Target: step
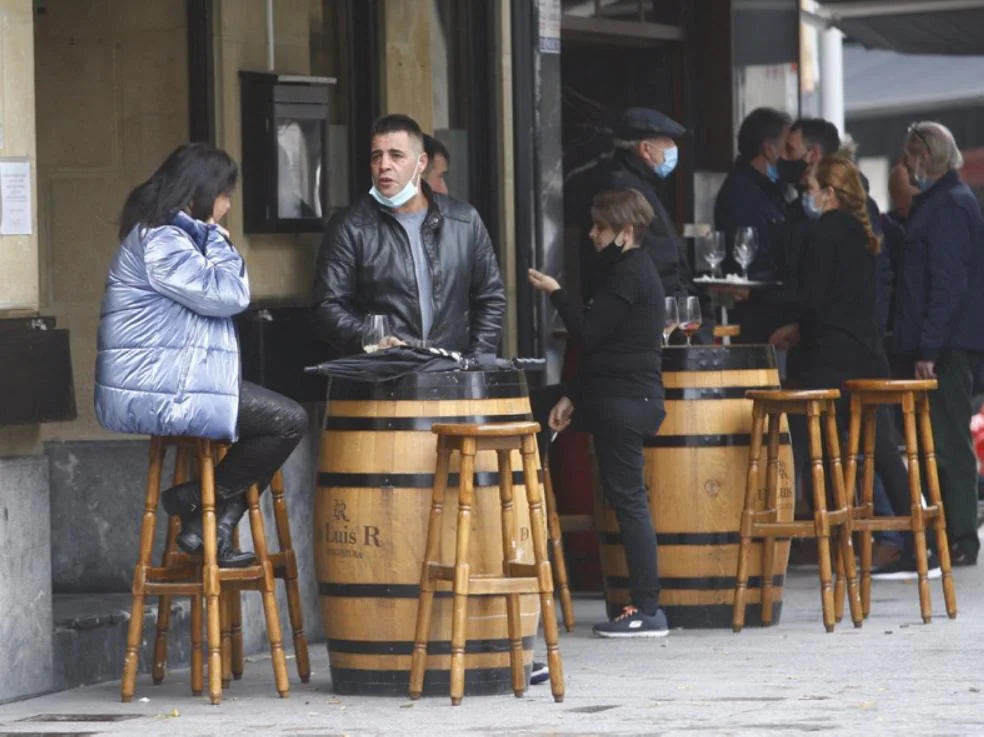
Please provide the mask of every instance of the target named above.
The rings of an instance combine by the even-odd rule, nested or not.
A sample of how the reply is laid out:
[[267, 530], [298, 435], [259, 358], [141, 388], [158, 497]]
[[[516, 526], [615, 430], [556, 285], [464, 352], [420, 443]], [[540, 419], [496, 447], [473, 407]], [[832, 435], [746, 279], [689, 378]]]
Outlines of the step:
[[[131, 594], [54, 594], [54, 690], [63, 690], [121, 678], [132, 600]], [[172, 599], [169, 644], [169, 665], [172, 669], [185, 666], [190, 662], [190, 599]], [[158, 608], [156, 597], [149, 597], [143, 612], [144, 626], [140, 660], [140, 673], [149, 673], [152, 660]]]

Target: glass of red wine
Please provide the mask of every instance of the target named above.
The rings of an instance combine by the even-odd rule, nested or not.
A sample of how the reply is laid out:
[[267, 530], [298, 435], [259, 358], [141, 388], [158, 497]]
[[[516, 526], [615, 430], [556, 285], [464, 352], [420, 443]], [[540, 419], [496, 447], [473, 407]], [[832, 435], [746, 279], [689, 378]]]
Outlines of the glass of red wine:
[[692, 296], [680, 297], [678, 301], [679, 322], [678, 327], [685, 334], [688, 346], [690, 346], [692, 337], [700, 328], [702, 323], [702, 315], [700, 303], [698, 297]]

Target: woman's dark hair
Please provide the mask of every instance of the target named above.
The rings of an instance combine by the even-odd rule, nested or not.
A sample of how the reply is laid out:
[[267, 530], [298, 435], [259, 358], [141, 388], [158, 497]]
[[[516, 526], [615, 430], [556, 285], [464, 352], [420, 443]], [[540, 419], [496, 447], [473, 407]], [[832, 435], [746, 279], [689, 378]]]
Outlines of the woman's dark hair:
[[233, 193], [238, 179], [238, 167], [228, 154], [206, 143], [189, 143], [181, 146], [169, 155], [154, 174], [149, 179], [132, 190], [125, 201], [119, 221], [119, 236], [122, 241], [135, 226], [156, 227], [169, 223], [178, 210], [187, 210], [191, 217], [206, 222], [212, 215], [215, 200], [221, 195]]
[[627, 226], [632, 226], [635, 243], [639, 244], [655, 216], [653, 208], [641, 193], [634, 189], [617, 189], [600, 192], [594, 197], [591, 210], [592, 222], [599, 227], [611, 229], [617, 233]]

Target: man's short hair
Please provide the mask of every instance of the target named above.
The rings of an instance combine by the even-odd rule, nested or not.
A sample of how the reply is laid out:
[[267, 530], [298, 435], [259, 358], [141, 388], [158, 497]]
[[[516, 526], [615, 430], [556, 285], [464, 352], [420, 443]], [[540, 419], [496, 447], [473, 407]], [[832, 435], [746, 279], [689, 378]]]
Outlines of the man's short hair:
[[428, 162], [433, 162], [435, 156], [442, 156], [449, 165], [451, 159], [449, 151], [445, 145], [438, 139], [428, 134], [423, 134], [423, 143], [424, 151], [428, 157]]
[[823, 156], [834, 155], [841, 148], [841, 139], [837, 127], [829, 121], [821, 118], [802, 118], [795, 121], [790, 128], [791, 132], [800, 131], [806, 147], [819, 146]]
[[424, 135], [420, 126], [415, 120], [405, 114], [388, 114], [377, 119], [372, 128], [372, 136], [384, 135], [401, 132], [405, 132], [416, 145], [418, 150], [422, 151], [424, 146]]
[[741, 124], [738, 135], [738, 147], [739, 155], [744, 159], [749, 160], [758, 156], [765, 142], [778, 140], [782, 136], [783, 130], [791, 124], [791, 117], [783, 112], [770, 108], [757, 108], [746, 117]]

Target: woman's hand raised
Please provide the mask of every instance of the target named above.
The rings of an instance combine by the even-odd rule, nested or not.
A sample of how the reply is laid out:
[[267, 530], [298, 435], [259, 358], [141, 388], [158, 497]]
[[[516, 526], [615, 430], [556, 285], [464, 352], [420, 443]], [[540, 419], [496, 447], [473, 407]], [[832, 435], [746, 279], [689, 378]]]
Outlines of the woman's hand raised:
[[528, 272], [529, 282], [536, 290], [551, 294], [561, 288], [559, 283], [556, 279], [531, 268]]

